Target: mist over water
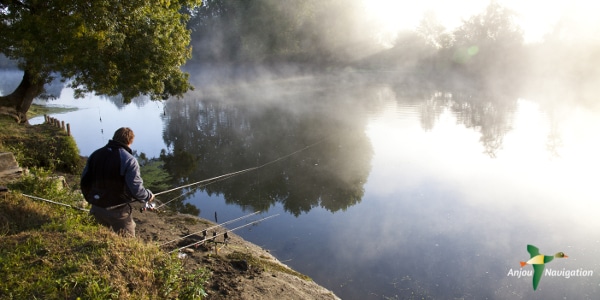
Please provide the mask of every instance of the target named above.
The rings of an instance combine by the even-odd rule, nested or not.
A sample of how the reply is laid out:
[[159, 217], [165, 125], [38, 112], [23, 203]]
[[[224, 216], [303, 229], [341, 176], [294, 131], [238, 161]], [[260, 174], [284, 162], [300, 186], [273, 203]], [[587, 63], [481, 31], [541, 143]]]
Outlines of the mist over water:
[[[466, 83], [457, 88], [446, 85], [437, 87], [411, 78], [383, 81], [378, 73], [344, 72], [309, 76], [248, 78], [213, 82], [180, 98], [157, 103], [137, 98], [134, 105], [122, 106], [118, 99], [88, 98], [74, 101], [66, 88], [59, 99], [45, 102], [50, 105], [79, 106], [79, 110], [53, 116], [70, 123], [84, 156], [105, 143], [116, 127], [129, 126], [136, 132], [135, 151], [159, 159], [172, 179], [169, 188], [265, 164], [311, 145], [305, 150], [250, 173], [162, 197], [161, 202], [182, 196], [168, 206], [212, 220], [216, 211], [221, 223], [260, 209], [262, 218], [280, 212], [280, 216], [235, 233], [270, 251], [282, 261], [335, 292], [341, 299], [369, 299], [418, 297], [433, 298], [547, 299], [558, 295], [568, 298], [599, 294], [596, 276], [576, 277], [544, 276], [537, 292], [531, 289], [531, 277], [508, 276], [520, 269], [519, 261], [528, 259], [526, 244], [535, 244], [543, 253], [566, 252], [570, 259], [552, 261], [548, 269], [600, 271], [598, 239], [592, 238], [600, 227], [593, 171], [599, 167], [598, 110], [578, 86], [556, 85], [542, 89], [528, 87], [518, 90], [479, 90]], [[192, 73], [192, 81], [211, 75]]]

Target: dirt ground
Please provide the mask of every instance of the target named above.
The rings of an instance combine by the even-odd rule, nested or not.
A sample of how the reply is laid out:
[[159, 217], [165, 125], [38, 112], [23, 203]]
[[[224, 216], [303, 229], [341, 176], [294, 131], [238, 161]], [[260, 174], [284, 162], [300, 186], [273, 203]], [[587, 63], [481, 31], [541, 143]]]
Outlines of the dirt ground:
[[[174, 251], [179, 253], [185, 267], [193, 269], [200, 267], [205, 267], [211, 270], [211, 279], [206, 288], [208, 295], [206, 299], [276, 299], [280, 300], [303, 299], [340, 299], [330, 291], [320, 286], [305, 276], [294, 271], [280, 262], [266, 250], [244, 240], [232, 232], [228, 233], [228, 242], [223, 245], [225, 229], [221, 228], [212, 229], [216, 224], [193, 216], [163, 212], [149, 211], [135, 211], [133, 216], [137, 224], [136, 231], [137, 238], [156, 243], [166, 251]], [[211, 237], [213, 232], [217, 232], [216, 243], [205, 242], [176, 251], [177, 249], [188, 246], [204, 239], [202, 231], [208, 228], [207, 235]]]

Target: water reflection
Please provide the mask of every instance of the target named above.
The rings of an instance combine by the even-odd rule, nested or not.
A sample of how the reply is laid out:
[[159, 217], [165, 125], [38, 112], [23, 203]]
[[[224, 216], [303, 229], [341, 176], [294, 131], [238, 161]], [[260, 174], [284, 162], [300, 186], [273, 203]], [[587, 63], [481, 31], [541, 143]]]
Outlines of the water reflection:
[[[589, 293], [597, 292], [593, 277], [567, 281], [563, 278], [549, 278], [545, 290], [531, 294], [531, 277], [520, 280], [507, 276], [508, 269], [519, 269], [514, 260], [516, 256], [527, 255], [525, 248], [526, 243], [539, 243], [553, 251], [558, 247], [577, 253], [578, 260], [564, 261], [552, 266], [557, 269], [597, 269], [597, 239], [586, 239], [585, 234], [595, 235], [599, 224], [586, 207], [597, 213], [598, 206], [587, 171], [576, 175], [574, 169], [585, 170], [584, 163], [575, 157], [566, 154], [576, 149], [591, 166], [599, 166], [597, 157], [588, 153], [599, 148], [590, 126], [598, 126], [591, 114], [578, 114], [580, 126], [561, 132], [566, 136], [580, 136], [581, 142], [570, 141], [560, 161], [550, 160], [544, 155], [546, 122], [533, 102], [518, 100], [510, 124], [511, 130], [503, 140], [503, 147], [495, 159], [487, 159], [475, 152], [476, 132], [456, 124], [458, 116], [446, 110], [440, 114], [436, 126], [425, 134], [418, 127], [418, 115], [410, 115], [409, 111], [421, 111], [409, 105], [392, 107], [393, 114], [379, 114], [369, 123], [368, 134], [375, 150], [372, 172], [365, 197], [371, 203], [354, 212], [354, 218], [379, 220], [368, 226], [351, 222], [341, 223], [335, 231], [344, 233], [334, 244], [347, 246], [351, 254], [361, 253], [360, 265], [346, 269], [346, 274], [366, 269], [376, 274], [394, 274], [384, 282], [373, 283], [374, 291], [385, 291], [388, 296], [397, 293], [405, 296], [409, 290], [424, 298], [509, 299], [543, 299], [558, 295], [568, 297], [581, 294], [577, 286]], [[354, 235], [386, 237], [370, 243], [343, 243]], [[343, 288], [345, 296], [361, 292], [355, 283]], [[413, 149], [405, 149], [402, 144], [410, 140]], [[597, 144], [588, 150], [580, 145]], [[348, 256], [336, 262], [348, 261]], [[564, 119], [565, 125], [573, 120]]]
[[483, 87], [463, 85], [457, 86], [425, 86], [414, 82], [408, 83], [402, 81], [391, 86], [398, 102], [402, 105], [418, 105], [421, 125], [424, 131], [431, 131], [442, 113], [449, 109], [456, 117], [457, 123], [480, 133], [480, 141], [484, 147], [484, 153], [493, 158], [501, 148], [504, 136], [511, 130], [512, 119], [517, 103], [518, 97], [514, 90], [489, 90]]
[[338, 93], [308, 93], [295, 96], [303, 98], [299, 109], [288, 102], [278, 102], [271, 99], [244, 99], [235, 105], [208, 99], [203, 101], [192, 96], [181, 100], [168, 102], [166, 108], [164, 139], [169, 149], [160, 156], [169, 173], [183, 185], [250, 168], [262, 166], [255, 171], [229, 178], [225, 181], [200, 187], [209, 194], [224, 195], [226, 203], [263, 211], [281, 202], [285, 210], [296, 216], [309, 211], [314, 207], [321, 207], [333, 212], [343, 210], [360, 202], [364, 193], [363, 186], [369, 174], [372, 149], [364, 131], [364, 117], [359, 117], [359, 105]]

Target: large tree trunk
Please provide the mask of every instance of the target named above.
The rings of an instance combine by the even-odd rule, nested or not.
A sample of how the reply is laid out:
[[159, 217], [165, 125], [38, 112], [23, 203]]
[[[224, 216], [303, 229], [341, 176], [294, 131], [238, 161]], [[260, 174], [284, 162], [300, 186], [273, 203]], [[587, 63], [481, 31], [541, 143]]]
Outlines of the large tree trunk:
[[42, 93], [44, 89], [44, 80], [34, 77], [29, 71], [25, 70], [24, 73], [23, 78], [17, 89], [7, 96], [0, 97], [0, 105], [8, 108], [10, 114], [13, 114], [19, 124], [27, 122], [27, 116], [26, 114], [30, 107], [35, 97], [36, 97]]

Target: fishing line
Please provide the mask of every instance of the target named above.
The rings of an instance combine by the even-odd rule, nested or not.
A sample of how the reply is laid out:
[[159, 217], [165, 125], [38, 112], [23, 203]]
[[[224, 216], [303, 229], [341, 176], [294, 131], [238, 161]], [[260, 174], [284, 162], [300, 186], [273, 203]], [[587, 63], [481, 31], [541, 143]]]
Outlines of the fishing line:
[[219, 179], [226, 179], [230, 177], [251, 171], [257, 168], [258, 167], [252, 167], [254, 168], [250, 168], [243, 170], [230, 173], [207, 179], [192, 183], [178, 187], [168, 190], [156, 193], [153, 195], [159, 195], [174, 191], [188, 187], [204, 183], [213, 183], [210, 181], [215, 181]]
[[[209, 183], [199, 186], [199, 188], [201, 188], [207, 186], [214, 183], [228, 179], [236, 175], [230, 175], [225, 177], [224, 177], [217, 180], [214, 180], [214, 178], [205, 180], [203, 182], [209, 181], [207, 182]], [[157, 207], [157, 209], [168, 204], [173, 201], [186, 196], [186, 195], [190, 194], [195, 191], [193, 190], [189, 190], [183, 194], [176, 197], [170, 200], [165, 202]], [[156, 193], [155, 195], [162, 194], [171, 191], [163, 191], [165, 192]], [[199, 184], [198, 182], [194, 184]]]
[[73, 206], [63, 203], [57, 202], [50, 200], [38, 197], [25, 194], [21, 194], [24, 196], [37, 200], [39, 200], [47, 202], [54, 204], [60, 205], [71, 208], [87, 212], [90, 211], [86, 209]]
[[103, 124], [101, 114], [100, 106], [99, 105], [97, 106], [98, 110], [100, 126], [101, 138], [102, 142], [104, 142], [105, 141], [104, 134]]
[[159, 245], [163, 246], [176, 241], [184, 239], [193, 235], [201, 233], [204, 231], [212, 230], [212, 229], [235, 222], [249, 217], [257, 214], [261, 212], [259, 211], [253, 213], [242, 216], [235, 219], [230, 220], [207, 228], [200, 231], [189, 234], [180, 238], [169, 241]]
[[[293, 152], [258, 166], [245, 169], [225, 174], [211, 178], [199, 181], [181, 186], [168, 190], [160, 192], [153, 194], [156, 196], [188, 187], [205, 183], [202, 187], [219, 181], [227, 179], [231, 177], [262, 168], [280, 161], [301, 152], [314, 146], [322, 142], [328, 138], [324, 138], [314, 143]], [[176, 199], [172, 199], [157, 207], [159, 208], [171, 202]]]
[[174, 252], [183, 250], [184, 249], [204, 242], [209, 240], [214, 239], [219, 236], [227, 234], [229, 232], [243, 228], [251, 225], [256, 224], [279, 215], [280, 214], [275, 214], [249, 223], [244, 225], [239, 226], [234, 228], [218, 234], [214, 234], [213, 236], [207, 237], [199, 241], [193, 243], [173, 250], [167, 253], [169, 253], [170, 254]]

